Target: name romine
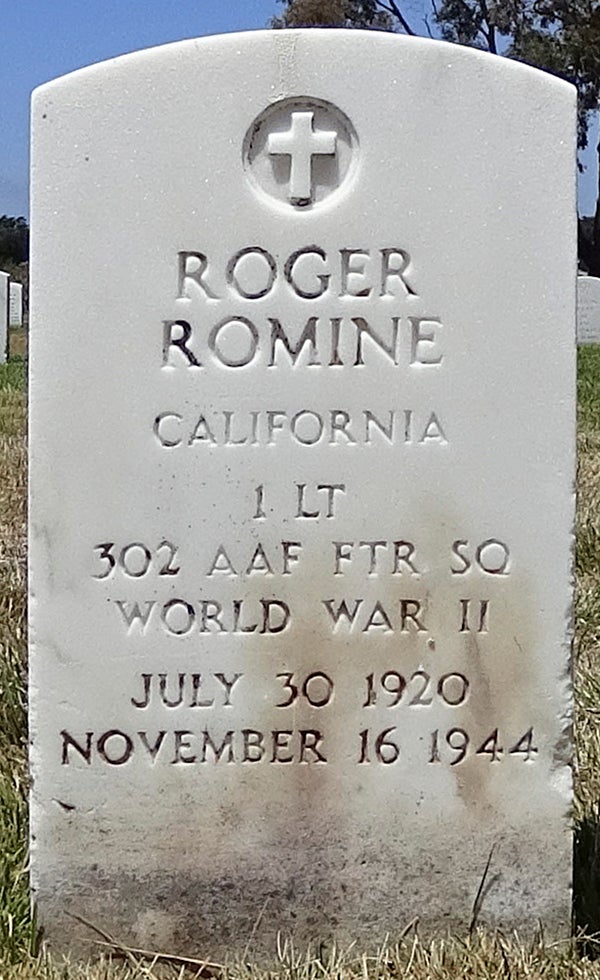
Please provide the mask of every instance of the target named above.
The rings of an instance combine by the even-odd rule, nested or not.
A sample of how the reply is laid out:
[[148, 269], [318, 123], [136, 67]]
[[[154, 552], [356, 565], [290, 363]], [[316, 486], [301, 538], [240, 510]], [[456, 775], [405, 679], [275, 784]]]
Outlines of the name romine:
[[[237, 250], [225, 263], [217, 264], [201, 251], [180, 251], [177, 258], [177, 280], [176, 315], [163, 321], [162, 366], [167, 369], [201, 369], [211, 362], [231, 370], [260, 364], [269, 368], [280, 365], [314, 367], [359, 367], [382, 360], [392, 365], [421, 369], [438, 369], [444, 358], [440, 337], [442, 323], [439, 316], [420, 313], [421, 302], [413, 282], [411, 257], [405, 249], [397, 247], [367, 248], [343, 248], [330, 253], [318, 245], [301, 246], [282, 260], [262, 246], [254, 245]], [[222, 305], [240, 304], [222, 316]], [[293, 323], [286, 314], [293, 302]], [[331, 299], [340, 304], [332, 311]]]

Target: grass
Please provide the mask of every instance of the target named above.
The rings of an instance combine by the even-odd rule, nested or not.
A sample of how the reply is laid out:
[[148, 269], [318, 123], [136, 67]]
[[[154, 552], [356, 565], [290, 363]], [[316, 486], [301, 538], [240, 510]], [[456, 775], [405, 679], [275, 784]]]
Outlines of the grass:
[[26, 629], [25, 620], [25, 571], [26, 473], [24, 363], [22, 358], [13, 360], [0, 368], [0, 962], [14, 960], [22, 953], [29, 954], [35, 949], [35, 927], [31, 920], [27, 895], [26, 854], [27, 823], [25, 750], [26, 746], [25, 702]]
[[[472, 937], [421, 941], [413, 929], [372, 956], [363, 955], [356, 949], [301, 953], [286, 944], [278, 951], [279, 966], [267, 974], [252, 965], [232, 963], [219, 972], [224, 980], [459, 980], [600, 980], [600, 933], [600, 348], [587, 348], [579, 351], [578, 382], [579, 427], [578, 454], [577, 586], [575, 667], [577, 771], [575, 887], [575, 922], [580, 935], [570, 943], [547, 944], [541, 936], [525, 944], [515, 938], [476, 933]], [[196, 964], [160, 958], [144, 960], [132, 954], [91, 965], [58, 964], [38, 950], [36, 923], [30, 917], [27, 872], [27, 805], [25, 687], [26, 638], [25, 621], [25, 405], [24, 336], [17, 336], [10, 350], [19, 354], [0, 369], [0, 980], [175, 980], [209, 975]]]

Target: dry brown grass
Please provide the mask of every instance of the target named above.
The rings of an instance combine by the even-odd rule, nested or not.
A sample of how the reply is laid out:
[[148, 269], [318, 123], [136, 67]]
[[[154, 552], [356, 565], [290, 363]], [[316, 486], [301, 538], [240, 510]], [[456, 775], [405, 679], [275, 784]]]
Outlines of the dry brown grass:
[[412, 933], [396, 945], [386, 944], [374, 955], [362, 954], [355, 949], [330, 951], [326, 954], [311, 952], [296, 952], [288, 945], [283, 948], [275, 966], [267, 971], [251, 964], [227, 964], [219, 974], [207, 973], [193, 964], [170, 964], [161, 962], [160, 956], [126, 963], [107, 960], [91, 965], [60, 965], [46, 957], [17, 964], [1, 974], [3, 980], [136, 980], [189, 980], [216, 976], [223, 980], [401, 980], [553, 980], [600, 980], [600, 962], [579, 954], [572, 942], [562, 946], [549, 946], [540, 938], [526, 945], [513, 937], [477, 935], [468, 940], [445, 939], [425, 943]]
[[9, 346], [10, 358], [26, 358], [27, 352], [27, 334], [25, 328], [11, 328], [9, 332]]

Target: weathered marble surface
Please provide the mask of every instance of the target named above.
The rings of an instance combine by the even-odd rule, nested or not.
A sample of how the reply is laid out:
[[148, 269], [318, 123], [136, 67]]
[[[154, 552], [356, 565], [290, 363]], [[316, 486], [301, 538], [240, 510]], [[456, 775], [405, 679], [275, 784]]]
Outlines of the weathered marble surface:
[[571, 868], [571, 555], [574, 508], [575, 94], [572, 86], [510, 61], [439, 43], [373, 33], [310, 30], [206, 38], [134, 54], [58, 79], [36, 91], [33, 102], [31, 536], [32, 877], [45, 936], [59, 948], [90, 949], [94, 935], [68, 914], [74, 911], [130, 944], [220, 958], [230, 951], [274, 954], [276, 932], [373, 944], [419, 915], [423, 931], [468, 926], [484, 867], [493, 853], [479, 921], [494, 927], [565, 934], [569, 927]]

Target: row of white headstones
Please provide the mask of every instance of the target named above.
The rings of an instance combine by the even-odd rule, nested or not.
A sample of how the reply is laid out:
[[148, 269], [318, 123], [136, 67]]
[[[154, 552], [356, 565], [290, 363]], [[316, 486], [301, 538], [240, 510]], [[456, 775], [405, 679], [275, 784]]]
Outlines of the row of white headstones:
[[23, 288], [22, 284], [11, 280], [10, 275], [0, 270], [0, 363], [5, 363], [8, 359], [9, 336], [8, 335], [8, 327], [21, 327], [23, 323]]

